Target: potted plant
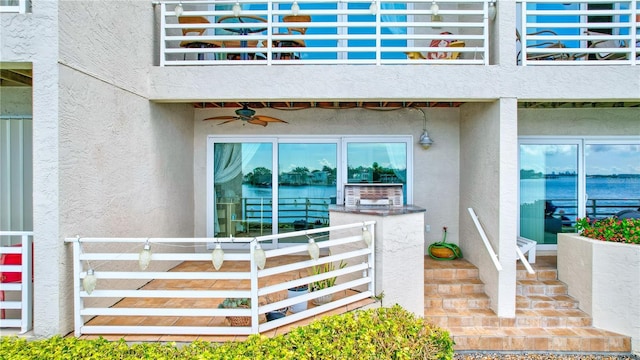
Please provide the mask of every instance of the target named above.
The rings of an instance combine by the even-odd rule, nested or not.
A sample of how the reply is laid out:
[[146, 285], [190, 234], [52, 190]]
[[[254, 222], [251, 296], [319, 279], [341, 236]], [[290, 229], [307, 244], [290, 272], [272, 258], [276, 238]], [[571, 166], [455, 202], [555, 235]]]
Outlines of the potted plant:
[[[230, 309], [239, 308], [245, 308], [247, 309], [251, 307], [251, 300], [248, 298], [225, 298], [222, 303], [218, 304], [218, 308]], [[226, 316], [232, 326], [250, 326], [251, 322], [251, 317], [245, 316]]]
[[[325, 289], [334, 286], [336, 281], [337, 277], [329, 278], [317, 281], [311, 283], [311, 291], [317, 291]], [[333, 262], [322, 265], [313, 266], [313, 274], [317, 275], [335, 270], [335, 266]], [[316, 305], [322, 305], [327, 303], [332, 300], [332, 294], [327, 294], [314, 299], [311, 301]], [[347, 264], [341, 261], [339, 265], [340, 269], [344, 268]]]
[[443, 237], [442, 241], [431, 244], [428, 248], [428, 253], [431, 258], [438, 260], [451, 260], [459, 258], [462, 258], [462, 253], [459, 247], [455, 244], [446, 242], [447, 233], [447, 229], [446, 225], [443, 229]]
[[[277, 309], [270, 311], [265, 314], [267, 322], [268, 321], [270, 321], [279, 319], [285, 317], [287, 312], [289, 309], [289, 307], [282, 307], [284, 308]], [[270, 296], [267, 296], [267, 301], [268, 303], [272, 303], [280, 301], [280, 299], [273, 300]]]
[[[291, 298], [303, 295], [308, 293], [309, 289], [309, 285], [307, 284], [294, 287], [288, 289], [288, 298]], [[304, 301], [290, 306], [290, 311], [293, 313], [297, 313], [303, 311], [307, 309], [307, 303], [308, 302]]]

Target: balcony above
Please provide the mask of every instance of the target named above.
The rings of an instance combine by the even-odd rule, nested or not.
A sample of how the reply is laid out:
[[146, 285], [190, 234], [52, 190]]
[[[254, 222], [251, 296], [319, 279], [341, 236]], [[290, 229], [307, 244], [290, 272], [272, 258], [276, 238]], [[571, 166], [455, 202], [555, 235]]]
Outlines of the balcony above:
[[329, 1], [254, 0], [250, 1], [173, 1], [161, 2], [161, 65], [231, 65], [324, 64], [477, 64], [488, 64], [489, 22], [490, 2], [486, 0], [391, 1], [365, 0]]
[[[315, 0], [255, 0], [241, 1], [186, 0], [160, 2], [160, 66], [193, 65], [287, 65], [314, 64], [425, 65], [438, 64], [461, 65], [490, 65], [489, 53], [497, 54], [489, 40], [498, 38], [490, 32], [501, 27], [495, 14], [502, 1], [486, 0], [416, 0], [412, 1], [372, 0], [321, 1]], [[618, 1], [590, 0], [568, 2], [564, 0], [517, 1], [515, 15], [517, 28], [513, 30], [516, 52], [513, 57], [518, 65], [634, 65], [638, 63], [640, 16], [640, 0], [622, 0]], [[492, 64], [505, 63], [506, 59], [492, 59]]]

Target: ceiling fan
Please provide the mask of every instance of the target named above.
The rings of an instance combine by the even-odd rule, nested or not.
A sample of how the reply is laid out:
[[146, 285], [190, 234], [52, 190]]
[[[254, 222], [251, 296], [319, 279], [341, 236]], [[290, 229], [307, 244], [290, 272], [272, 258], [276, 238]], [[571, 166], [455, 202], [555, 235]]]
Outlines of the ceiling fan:
[[222, 116], [210, 117], [203, 120], [226, 120], [219, 124], [220, 125], [234, 121], [239, 120], [245, 121], [251, 124], [267, 126], [269, 122], [276, 122], [289, 123], [285, 121], [277, 118], [263, 115], [255, 115], [255, 110], [249, 108], [247, 104], [243, 104], [242, 109], [235, 110], [236, 116]]

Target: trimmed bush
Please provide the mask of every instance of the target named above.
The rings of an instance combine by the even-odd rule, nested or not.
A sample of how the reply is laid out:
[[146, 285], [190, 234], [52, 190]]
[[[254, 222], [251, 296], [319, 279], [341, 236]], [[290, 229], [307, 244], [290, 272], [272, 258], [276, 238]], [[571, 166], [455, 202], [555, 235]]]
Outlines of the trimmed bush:
[[123, 340], [111, 342], [101, 338], [96, 340], [79, 340], [75, 338], [54, 337], [46, 340], [28, 341], [14, 337], [5, 337], [0, 340], [0, 359], [172, 359], [358, 359], [452, 359], [454, 343], [447, 331], [430, 324], [396, 305], [391, 308], [382, 308], [354, 311], [345, 314], [325, 317], [306, 326], [295, 328], [290, 333], [270, 338], [259, 335], [253, 335], [243, 342], [229, 342], [221, 344], [196, 341], [178, 348], [175, 344], [147, 343], [129, 345]]

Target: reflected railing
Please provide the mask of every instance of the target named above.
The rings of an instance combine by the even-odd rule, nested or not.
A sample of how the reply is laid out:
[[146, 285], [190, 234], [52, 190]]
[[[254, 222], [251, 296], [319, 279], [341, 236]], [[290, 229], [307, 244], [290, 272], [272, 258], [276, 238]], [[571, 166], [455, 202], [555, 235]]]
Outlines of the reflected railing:
[[220, 65], [239, 64], [243, 65], [310, 64], [488, 64], [489, 34], [489, 0], [421, 0], [405, 1], [387, 0], [295, 1], [300, 9], [293, 9], [291, 0], [208, 1], [204, 0], [185, 0], [181, 1], [159, 1], [161, 11], [160, 66], [189, 65]]
[[601, 1], [597, 0], [569, 1], [559, 0], [518, 1], [520, 12], [521, 26], [516, 30], [518, 51], [517, 62], [523, 66], [532, 65], [635, 65], [639, 63], [640, 2], [636, 0]]

